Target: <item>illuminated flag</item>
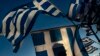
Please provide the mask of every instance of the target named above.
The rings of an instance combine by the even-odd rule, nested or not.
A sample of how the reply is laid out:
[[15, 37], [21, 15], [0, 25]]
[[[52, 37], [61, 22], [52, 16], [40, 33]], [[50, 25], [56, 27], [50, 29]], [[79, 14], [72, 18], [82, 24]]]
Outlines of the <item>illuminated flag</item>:
[[[11, 42], [13, 46], [14, 52], [17, 52], [23, 39], [28, 35], [35, 22], [38, 15], [41, 14], [45, 14], [50, 15], [56, 17], [54, 16], [58, 17], [62, 15], [60, 10], [58, 9], [53, 5], [46, 0], [40, 0], [42, 1], [38, 4], [34, 4], [37, 2], [34, 1], [23, 6], [18, 8], [16, 8], [7, 14], [4, 19], [2, 23], [2, 32], [5, 37], [7, 37], [7, 39]], [[41, 5], [41, 8], [44, 8], [42, 10], [38, 7], [36, 6]]]
[[[78, 44], [75, 38], [74, 37], [75, 27], [70, 27], [72, 28], [62, 28], [56, 29], [46, 30], [38, 32], [31, 32], [34, 45], [36, 54], [36, 56], [83, 56], [85, 55], [81, 53], [81, 49], [80, 49]], [[76, 53], [73, 53], [74, 52]]]

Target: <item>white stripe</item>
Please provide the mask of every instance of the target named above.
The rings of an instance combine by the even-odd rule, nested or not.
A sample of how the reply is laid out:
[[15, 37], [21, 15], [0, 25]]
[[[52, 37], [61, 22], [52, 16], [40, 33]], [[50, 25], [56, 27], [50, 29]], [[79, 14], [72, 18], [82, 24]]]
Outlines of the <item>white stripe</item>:
[[33, 3], [38, 9], [39, 10], [43, 10], [43, 9], [39, 3], [35, 0], [33, 2]]
[[[45, 38], [45, 44], [43, 45], [35, 46], [36, 50], [36, 52], [38, 52], [42, 51], [47, 50], [49, 55], [54, 53], [51, 53], [54, 51], [52, 50], [54, 45], [57, 44], [63, 44], [66, 51], [67, 51], [66, 54], [66, 55], [71, 56], [73, 56], [72, 53], [70, 46], [70, 45], [67, 33], [66, 28], [62, 28], [60, 29], [62, 36], [62, 40], [60, 41], [55, 42], [51, 43], [50, 36], [50, 35], [49, 31], [45, 31], [44, 34], [46, 35]], [[51, 56], [53, 56], [52, 54]]]
[[15, 36], [13, 40], [12, 41], [13, 46], [15, 43], [16, 38], [17, 39], [20, 34], [18, 31], [17, 31]]
[[[19, 47], [21, 47], [23, 43], [23, 39], [20, 43]], [[13, 46], [13, 50], [14, 50], [16, 46]]]
[[[42, 45], [35, 46], [36, 52], [39, 52], [47, 50], [45, 47], [46, 47], [46, 44]], [[50, 46], [52, 47], [56, 44], [62, 44], [64, 42], [62, 41], [58, 41], [56, 42], [52, 42]]]
[[44, 45], [40, 45], [36, 46], [35, 47], [36, 52], [39, 52], [47, 50], [45, 47], [46, 47], [45, 43]]
[[20, 14], [19, 15], [17, 19], [17, 23], [16, 24], [18, 33], [19, 31], [20, 33], [20, 26], [21, 20], [24, 15], [29, 9], [28, 9], [24, 11]]
[[18, 9], [17, 13], [25, 10], [26, 9]]
[[[54, 45], [59, 44], [63, 44], [63, 40], [59, 40], [61, 41], [53, 42], [51, 46], [53, 47]], [[59, 47], [59, 46], [58, 45], [58, 47]]]
[[55, 7], [52, 5], [51, 5], [45, 10], [48, 12], [53, 8]]
[[11, 12], [6, 16], [2, 22], [3, 25], [2, 32], [5, 36], [6, 33], [6, 22], [8, 18], [9, 20], [9, 17], [12, 17], [16, 11], [13, 11]]
[[49, 31], [45, 31], [44, 33], [44, 37], [45, 43], [44, 45], [35, 46], [36, 50], [36, 52], [38, 52], [42, 51], [47, 50], [47, 52], [48, 56], [54, 56], [52, 45], [50, 38], [51, 40]]
[[71, 17], [72, 17], [73, 7], [74, 9], [75, 4], [72, 3], [70, 6], [69, 12], [68, 16]]
[[60, 13], [60, 10], [57, 10], [53, 12], [53, 15], [56, 16]]
[[37, 10], [32, 10], [29, 14], [24, 25], [24, 36], [29, 25], [32, 20], [33, 19], [34, 19], [35, 14], [36, 16]]
[[12, 22], [11, 20], [10, 27], [10, 32], [8, 36], [7, 35], [7, 39], [11, 39], [9, 38], [14, 35], [15, 27], [13, 24], [13, 22], [15, 22], [16, 16], [19, 12], [22, 12], [26, 9], [19, 9], [16, 14], [13, 20], [15, 20]]
[[76, 3], [74, 4], [79, 4], [79, 0], [76, 0]]
[[74, 47], [75, 56], [83, 56], [81, 52], [77, 42], [76, 43], [76, 39], [75, 38]]
[[[75, 38], [74, 36], [74, 38], [75, 42], [74, 43], [74, 48], [75, 56], [82, 56], [82, 54], [79, 47], [77, 42]], [[71, 27], [73, 33], [73, 37], [75, 33], [76, 27]]]
[[73, 35], [74, 36], [76, 28], [77, 27], [71, 26], [73, 27], [70, 27], [72, 31]]
[[14, 38], [12, 42], [13, 45], [16, 39], [17, 39], [20, 34], [20, 23], [23, 16], [29, 9], [26, 10], [20, 14], [19, 15], [17, 19], [17, 23], [16, 24], [17, 30]]
[[79, 0], [76, 0], [76, 4], [74, 5], [77, 5], [76, 9], [78, 9], [78, 7], [80, 4], [79, 5]]
[[69, 39], [68, 32], [67, 34], [66, 28], [62, 28], [60, 29], [62, 36], [62, 38], [64, 43], [63, 43], [66, 51], [67, 50], [66, 54], [67, 53], [66, 55], [69, 56], [73, 56], [72, 53], [70, 44]]
[[51, 47], [52, 44], [50, 38], [51, 40], [49, 31], [46, 31], [44, 32], [45, 36], [44, 34], [45, 38], [46, 47], [48, 55], [49, 56], [54, 56], [54, 53], [52, 49], [52, 45]]
[[16, 16], [19, 12], [22, 12], [26, 9], [18, 9], [18, 10], [13, 20], [13, 22], [17, 21], [15, 20]]
[[15, 27], [12, 22], [11, 20], [10, 27], [10, 32], [7, 37], [7, 39], [11, 39], [9, 38], [14, 35]]
[[[23, 43], [23, 39], [19, 44], [18, 48], [19, 47], [21, 47]], [[13, 46], [13, 50], [14, 50], [16, 46]]]
[[42, 51], [47, 50], [49, 55], [52, 56], [54, 56], [49, 54], [54, 54], [52, 52], [54, 51], [52, 50], [54, 45], [57, 44], [63, 44], [66, 51], [67, 51], [66, 54], [66, 55], [70, 56], [74, 56], [72, 54], [71, 48], [69, 47], [71, 47], [69, 41], [67, 33], [66, 28], [62, 28], [60, 29], [62, 36], [62, 40], [60, 41], [55, 42], [51, 43], [50, 36], [50, 35], [49, 31], [44, 32], [45, 36], [46, 34], [45, 39], [45, 44], [43, 45], [35, 46], [36, 50], [36, 52], [38, 52]]

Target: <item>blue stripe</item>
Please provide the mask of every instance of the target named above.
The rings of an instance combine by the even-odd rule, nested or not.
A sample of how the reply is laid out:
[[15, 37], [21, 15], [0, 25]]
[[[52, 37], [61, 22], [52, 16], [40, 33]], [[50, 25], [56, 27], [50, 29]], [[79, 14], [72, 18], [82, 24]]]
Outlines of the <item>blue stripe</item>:
[[[10, 39], [7, 39], [10, 41], [11, 43], [14, 38], [17, 30], [16, 25], [17, 19], [20, 13], [23, 13], [21, 12], [17, 13], [17, 11], [15, 17], [17, 17], [13, 19], [13, 23], [15, 28], [13, 36], [10, 37]], [[15, 23], [14, 21], [15, 19]]]
[[51, 4], [47, 1], [41, 5], [44, 10], [48, 8]]
[[90, 1], [88, 0], [83, 0], [84, 3], [88, 3]]
[[[72, 3], [76, 4], [76, 0], [71, 0], [71, 4]], [[79, 0], [79, 4], [83, 2], [85, 0]], [[87, 1], [88, 1], [89, 0], [87, 0]]]
[[62, 38], [61, 33], [59, 29], [55, 29], [57, 30], [50, 30], [50, 34], [51, 40], [52, 42], [56, 42], [62, 40]]
[[71, 48], [73, 55], [75, 55], [74, 52], [74, 41], [75, 43], [73, 33], [71, 29], [72, 28], [66, 28], [69, 39]]
[[31, 2], [25, 5], [29, 8], [34, 7], [36, 6], [32, 3], [34, 2]]
[[33, 25], [34, 24], [39, 13], [37, 12], [34, 18], [33, 18], [26, 31], [25, 36], [20, 35], [16, 40], [16, 44], [15, 45], [21, 42], [29, 33]]
[[13, 19], [16, 21], [14, 22], [13, 20], [13, 22], [16, 27], [16, 24], [19, 14], [21, 14], [23, 11], [18, 12], [18, 10], [17, 10], [18, 14], [17, 12], [15, 17], [17, 18]]
[[36, 52], [36, 56], [48, 56], [47, 51], [42, 51], [40, 52]]
[[12, 36], [8, 39], [11, 43], [12, 41], [13, 40], [16, 33], [16, 28], [13, 35], [14, 36]]
[[[56, 7], [52, 8], [49, 12], [45, 11], [48, 7], [52, 5], [50, 2], [46, 1], [46, 2], [41, 5], [41, 6], [44, 10], [43, 11], [47, 12], [44, 14], [47, 14], [53, 16], [55, 16], [51, 13], [53, 13], [57, 10], [58, 10]], [[63, 13], [60, 12], [57, 16], [54, 17], [57, 17], [62, 16], [63, 17], [64, 16]]]
[[10, 24], [16, 14], [16, 11], [13, 16], [8, 18], [8, 19], [6, 23], [6, 28], [7, 26], [6, 31], [6, 37], [7, 37], [10, 31]]
[[[11, 43], [14, 38], [17, 30], [16, 25], [17, 19], [20, 13], [21, 15], [22, 11], [21, 12], [17, 12], [19, 11], [17, 10], [14, 16], [15, 17], [17, 18], [13, 18], [12, 22], [13, 22], [15, 28], [13, 36], [10, 37], [10, 39], [7, 39], [10, 41]], [[14, 20], [15, 20], [15, 21], [14, 22]]]
[[72, 1], [70, 2], [75, 4], [76, 2], [76, 0], [70, 0]]
[[[47, 13], [51, 14], [55, 12], [57, 9], [58, 11], [58, 9], [54, 7], [55, 8], [53, 8]], [[60, 12], [60, 13], [55, 16], [57, 17], [61, 17], [59, 16], [65, 17], [63, 13]], [[52, 16], [53, 16], [53, 15], [52, 14]]]
[[9, 17], [6, 22], [6, 37], [7, 37], [10, 31], [10, 24], [12, 19], [13, 18]]
[[31, 21], [26, 31], [25, 36], [27, 36], [34, 25], [35, 22], [38, 15], [39, 15], [40, 11], [37, 11], [35, 15], [34, 16], [34, 17]]
[[85, 5], [86, 4], [82, 3], [80, 4], [80, 8], [79, 12], [80, 14], [84, 13]]
[[21, 31], [19, 32], [22, 34], [24, 34], [24, 25], [27, 18], [29, 14], [32, 10], [36, 10], [38, 8], [30, 8], [30, 10], [29, 10], [23, 15], [20, 26]]
[[75, 18], [77, 11], [77, 5], [76, 3], [73, 9], [72, 16], [72, 18]]
[[57, 16], [65, 17], [65, 15], [60, 12], [60, 13], [55, 16], [59, 17]]
[[24, 34], [24, 25], [26, 21], [28, 16], [32, 9], [31, 9], [27, 11], [23, 16], [21, 20], [20, 27], [20, 33], [23, 34]]
[[60, 13], [56, 16], [53, 15], [52, 13], [41, 10], [38, 11], [41, 11], [42, 14], [48, 14], [50, 16], [57, 17], [66, 17], [61, 13]]
[[45, 37], [43, 32], [39, 32], [41, 33], [35, 33], [31, 34], [33, 42], [34, 42], [34, 46], [42, 45], [45, 44], [45, 38], [44, 40]]
[[54, 8], [53, 8], [47, 13], [51, 13], [51, 14], [58, 9]]
[[17, 53], [18, 49], [19, 51], [20, 45], [21, 44], [17, 44], [13, 50], [14, 53]]
[[[21, 21], [20, 27], [21, 31], [19, 32], [20, 34], [15, 41], [14, 45], [18, 44], [19, 43], [23, 40], [23, 36], [24, 32], [23, 29], [24, 31], [24, 25], [28, 15], [31, 10], [31, 9], [25, 13]], [[15, 24], [16, 27], [17, 22], [17, 18]], [[23, 20], [23, 21], [22, 22], [22, 20]], [[16, 30], [17, 32], [17, 29]], [[15, 35], [14, 36], [15, 38]]]
[[[39, 13], [43, 13], [43, 11], [39, 11], [35, 14], [37, 15], [33, 18], [35, 19], [32, 19], [31, 23], [29, 25], [27, 30], [26, 31], [25, 36], [21, 36], [20, 38], [22, 39], [18, 39], [16, 43], [16, 44], [23, 40], [29, 33], [33, 25], [34, 24]], [[18, 36], [18, 38], [19, 38], [19, 37]]]
[[15, 41], [14, 44], [16, 46], [21, 43], [21, 42], [23, 38], [22, 39], [23, 36], [24, 35], [20, 34]]
[[36, 0], [37, 2], [41, 2], [43, 0]]
[[[16, 27], [18, 16], [24, 11], [21, 11], [16, 14], [16, 18], [15, 19], [14, 18], [15, 22], [13, 22], [15, 27], [14, 35], [10, 38], [13, 38], [11, 41], [13, 40], [15, 36], [17, 31], [17, 27]], [[14, 43], [14, 45], [16, 44], [18, 43]], [[19, 37], [20, 37], [20, 36], [19, 35]], [[15, 42], [16, 42], [16, 41], [15, 40]]]
[[89, 56], [84, 46], [84, 44], [83, 44], [79, 34], [79, 30], [78, 29], [75, 33], [75, 37], [77, 42], [80, 49], [80, 53], [81, 52], [83, 56]]
[[[14, 36], [12, 36], [8, 39], [10, 43], [11, 41], [12, 43], [12, 41], [14, 38]], [[15, 33], [14, 32], [14, 34], [15, 34]]]

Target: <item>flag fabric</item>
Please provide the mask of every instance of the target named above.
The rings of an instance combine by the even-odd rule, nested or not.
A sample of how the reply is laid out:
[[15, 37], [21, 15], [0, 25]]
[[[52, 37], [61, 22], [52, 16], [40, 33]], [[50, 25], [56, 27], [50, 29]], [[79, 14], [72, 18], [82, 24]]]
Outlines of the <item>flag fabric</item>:
[[[65, 15], [55, 6], [49, 1], [47, 0], [33, 0], [33, 1], [29, 3], [22, 6], [16, 8], [9, 12], [5, 17], [2, 22], [2, 29], [1, 29], [4, 36], [7, 37], [8, 40], [12, 43], [13, 47], [13, 51], [16, 52], [17, 52], [20, 47], [21, 44], [23, 39], [29, 34], [32, 29], [32, 26], [33, 28], [35, 22], [38, 15], [41, 14], [49, 15], [55, 17], [63, 17], [67, 16]], [[88, 56], [88, 55], [84, 47], [83, 43], [79, 41], [80, 38], [81, 37], [76, 34], [74, 37], [75, 32], [75, 28], [71, 29], [73, 28], [59, 28], [61, 29], [56, 29], [52, 30], [50, 29], [46, 31], [32, 33], [32, 37], [35, 47], [36, 51], [36, 55], [39, 56], [58, 56], [63, 54], [64, 56], [64, 54], [68, 56]], [[71, 2], [68, 15], [70, 18], [74, 19], [76, 15], [78, 10], [80, 10], [80, 6], [79, 6], [81, 1], [79, 0], [75, 0]], [[85, 50], [84, 52], [82, 51]], [[58, 50], [59, 49], [61, 50]], [[74, 53], [75, 52], [77, 53]]]
[[73, 19], [75, 20], [76, 15], [79, 10], [80, 6], [81, 0], [74, 0], [73, 2], [72, 0], [69, 8], [68, 16]]
[[[81, 37], [79, 30], [76, 30], [74, 36], [79, 47], [80, 51], [82, 55], [83, 56], [89, 56], [87, 52], [83, 43]], [[77, 50], [76, 49], [76, 51], [77, 51]]]
[[64, 15], [59, 9], [47, 0], [34, 0], [34, 1], [24, 5], [25, 6], [21, 6], [14, 9], [8, 13], [5, 17], [2, 22], [2, 29], [1, 29], [4, 36], [7, 37], [8, 40], [12, 43], [14, 52], [17, 52], [20, 46], [23, 39], [28, 35], [31, 30], [31, 29], [35, 22], [36, 18], [38, 15], [39, 14], [43, 14], [50, 15], [54, 17], [61, 17], [62, 16], [63, 18]]
[[96, 42], [96, 41], [91, 38], [90, 39], [91, 35], [90, 37], [86, 37], [84, 38], [80, 35], [79, 31], [75, 31], [76, 29], [76, 27], [67, 27], [62, 28], [54, 29], [47, 30], [36, 32], [31, 32], [32, 38], [33, 41], [36, 54], [36, 56], [90, 56], [99, 55], [100, 50], [99, 46], [100, 48], [100, 44]]
[[64, 16], [62, 12], [55, 6], [48, 0], [34, 0], [33, 3], [38, 9], [38, 10], [42, 10], [48, 13], [50, 14], [48, 15], [59, 16]]
[[81, 38], [84, 46], [88, 55], [89, 56], [99, 56], [100, 54], [100, 44], [94, 37], [90, 36], [86, 37]]
[[[35, 0], [37, 1], [34, 0], [34, 1], [23, 6], [16, 8], [7, 14], [2, 22], [2, 32], [5, 37], [7, 37], [8, 40], [12, 43], [14, 52], [17, 52], [23, 39], [28, 35], [31, 30], [31, 29], [35, 22], [38, 15], [39, 14], [43, 14], [50, 15], [55, 17], [59, 17], [59, 16], [63, 15], [60, 10], [53, 5], [49, 2], [47, 1], [49, 0], [39, 0], [41, 1]], [[41, 7], [38, 7], [39, 6]], [[41, 8], [43, 9], [40, 9]]]
[[12, 48], [14, 48], [14, 52], [16, 52], [18, 49], [20, 45], [20, 43], [27, 34], [28, 33], [30, 33], [28, 32], [32, 29], [29, 29], [33, 26], [31, 26], [32, 24], [31, 23], [33, 22], [33, 25], [36, 17], [35, 15], [38, 14], [38, 11], [33, 8], [34, 9], [30, 8], [26, 8], [28, 9], [18, 9], [18, 11], [13, 11], [8, 14], [4, 19], [2, 25], [3, 23], [2, 28], [2, 33], [3, 33], [6, 38], [7, 36], [7, 39], [11, 42], [14, 47]]
[[[78, 43], [77, 42], [77, 41], [74, 36], [75, 31], [75, 27], [65, 28], [67, 27], [64, 28], [54, 29], [43, 31], [37, 32], [33, 32], [31, 33], [33, 42], [34, 44], [36, 55], [37, 56], [63, 56], [61, 55], [66, 56], [85, 56], [85, 54], [82, 54], [83, 50], [82, 52], [82, 48], [80, 48]], [[74, 40], [74, 44], [73, 42]]]

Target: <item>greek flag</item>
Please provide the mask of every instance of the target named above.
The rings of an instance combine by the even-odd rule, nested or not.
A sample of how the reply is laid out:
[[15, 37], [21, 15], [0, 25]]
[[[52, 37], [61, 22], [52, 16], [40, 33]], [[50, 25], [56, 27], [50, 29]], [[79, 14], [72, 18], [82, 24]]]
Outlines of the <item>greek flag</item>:
[[75, 0], [71, 1], [71, 2], [68, 15], [69, 17], [75, 19], [77, 11], [79, 10], [80, 4], [81, 1], [79, 0]]
[[14, 52], [17, 52], [20, 46], [23, 39], [28, 35], [31, 30], [31, 29], [35, 22], [36, 18], [38, 15], [39, 14], [44, 14], [53, 16], [57, 17], [63, 15], [59, 9], [57, 8], [47, 0], [34, 0], [34, 1], [23, 6], [16, 8], [7, 14], [2, 22], [2, 32], [5, 37], [7, 37], [8, 40], [12, 43]]
[[59, 16], [64, 16], [59, 9], [50, 2], [51, 1], [45, 0], [34, 0], [33, 3], [38, 9], [38, 10], [42, 10], [48, 13], [50, 14], [48, 15]]
[[[13, 47], [13, 51], [16, 52], [17, 52], [20, 47], [21, 44], [23, 39], [30, 33], [32, 26], [34, 26], [34, 24], [38, 15], [41, 14], [49, 15], [55, 17], [60, 17], [67, 16], [65, 15], [55, 6], [49, 1], [47, 0], [33, 0], [33, 1], [29, 3], [22, 6], [16, 8], [9, 12], [5, 17], [2, 22], [2, 29], [1, 29], [4, 36], [7, 37], [8, 40], [12, 43]], [[52, 52], [54, 51], [56, 53], [56, 49], [54, 48], [58, 47], [62, 48], [61, 49], [63, 48], [62, 52], [63, 51], [65, 50], [66, 52], [65, 54], [69, 56], [74, 55], [73, 52], [76, 50], [73, 50], [72, 44], [73, 40], [72, 42], [73, 39], [69, 39], [71, 40], [68, 39], [73, 37], [73, 34], [74, 33], [71, 33], [72, 35], [67, 35], [71, 32], [67, 32], [68, 30], [66, 28], [62, 28], [62, 29], [57, 30], [57, 33], [56, 30], [54, 30], [46, 31], [42, 32], [42, 36], [38, 35], [37, 36], [41, 37], [45, 39], [46, 40], [42, 41], [42, 39], [40, 40], [39, 38], [40, 42], [41, 40], [42, 42], [40, 43], [36, 42], [35, 44], [36, 44], [35, 46], [37, 55], [41, 55], [40, 52], [42, 51], [46, 51], [47, 48], [48, 50], [47, 49], [48, 53], [47, 51], [48, 54], [47, 55], [49, 56], [53, 56], [58, 54], [55, 54]], [[72, 2], [70, 6], [68, 16], [72, 18], [76, 16], [75, 15], [77, 11], [80, 7], [79, 6], [80, 0], [76, 0], [72, 1]], [[43, 43], [46, 43], [46, 45], [40, 45], [43, 47], [39, 47], [38, 48], [37, 43], [40, 44], [43, 42]], [[50, 39], [51, 39], [54, 35], [55, 39], [52, 39], [53, 43], [52, 43]], [[79, 52], [81, 51], [78, 51], [78, 52], [80, 53], [79, 55], [80, 56], [84, 55]], [[36, 34], [32, 34], [33, 38], [34, 38], [35, 35], [36, 37]], [[56, 44], [55, 40], [60, 40], [62, 41], [58, 41]], [[77, 41], [75, 45], [78, 46]], [[80, 50], [80, 49], [81, 48], [77, 47], [78, 50]], [[51, 49], [53, 48], [55, 49], [54, 50]], [[58, 39], [58, 37], [59, 37], [61, 38]], [[72, 36], [72, 37], [70, 37], [68, 36]], [[32, 40], [36, 41], [34, 39]], [[45, 41], [48, 40], [47, 42]], [[77, 56], [78, 56], [78, 55], [75, 54]], [[60, 30], [60, 34], [59, 32]], [[45, 55], [47, 54], [43, 55], [45, 56]], [[43, 36], [45, 37], [42, 37]], [[57, 36], [57, 39], [56, 37]], [[45, 49], [44, 47], [45, 46]], [[67, 46], [69, 47], [66, 47]]]
[[76, 28], [74, 27], [67, 27], [67, 28], [65, 27], [63, 28], [55, 29], [47, 30], [36, 32], [31, 32], [32, 38], [34, 44], [36, 55], [37, 56], [90, 56], [99, 55], [100, 47], [99, 49], [100, 45], [100, 44], [91, 38], [90, 37], [92, 36], [88, 37], [82, 38], [79, 33], [79, 31], [76, 31], [77, 34], [75, 34], [75, 32]]
[[[82, 48], [80, 48], [79, 44], [77, 42], [76, 38], [74, 36], [75, 31], [75, 27], [71, 27], [69, 28], [64, 27], [64, 28], [54, 29], [38, 32], [33, 32], [31, 33], [34, 45], [36, 54], [36, 56], [85, 56], [85, 54], [82, 54], [83, 50], [82, 52]], [[74, 40], [74, 45], [73, 43]], [[73, 49], [74, 47], [74, 51]]]
[[5, 35], [10, 42], [11, 42], [14, 47], [13, 46], [14, 49], [14, 51], [15, 53], [18, 49], [20, 45], [20, 42], [24, 39], [22, 38], [26, 37], [26, 35], [30, 32], [32, 25], [33, 23], [34, 25], [34, 21], [37, 19], [35, 19], [37, 14], [38, 14], [38, 10], [30, 9], [32, 8], [28, 8], [26, 9], [18, 9], [18, 11], [13, 11], [8, 14], [4, 19], [2, 23], [3, 24], [2, 27], [2, 32], [4, 35], [4, 37]]

